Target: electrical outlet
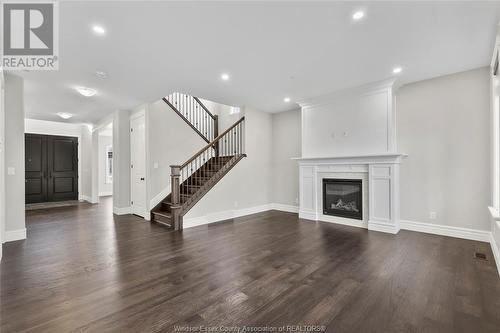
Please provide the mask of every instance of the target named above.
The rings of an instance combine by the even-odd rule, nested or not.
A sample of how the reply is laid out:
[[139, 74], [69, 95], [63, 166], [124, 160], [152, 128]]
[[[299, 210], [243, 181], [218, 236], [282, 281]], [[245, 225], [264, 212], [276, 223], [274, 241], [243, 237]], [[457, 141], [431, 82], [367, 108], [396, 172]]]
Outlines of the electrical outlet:
[[238, 201], [234, 201], [234, 206], [235, 208], [238, 207]]
[[429, 218], [435, 220], [437, 217], [437, 213], [432, 211], [430, 212], [429, 213]]
[[13, 167], [8, 167], [7, 170], [7, 174], [10, 175], [15, 175], [15, 168]]
[[159, 165], [158, 162], [154, 162], [154, 166], [153, 164], [154, 169], [157, 169]]
[[298, 204], [299, 203], [299, 199], [297, 196], [295, 199], [295, 203]]

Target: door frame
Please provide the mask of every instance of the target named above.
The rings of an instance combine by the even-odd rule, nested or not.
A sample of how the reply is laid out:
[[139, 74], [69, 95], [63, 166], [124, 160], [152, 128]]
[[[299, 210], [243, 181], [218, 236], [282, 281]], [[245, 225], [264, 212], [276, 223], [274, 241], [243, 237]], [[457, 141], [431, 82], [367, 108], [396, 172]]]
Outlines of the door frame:
[[[78, 200], [91, 201], [91, 198], [83, 196], [81, 193], [82, 185], [81, 183], [82, 179], [82, 164], [81, 166], [82, 160], [81, 153], [82, 149], [81, 130], [72, 132], [68, 125], [69, 124], [55, 124], [59, 127], [67, 127], [65, 128], [51, 128], [44, 126], [37, 126], [33, 124], [31, 119], [25, 119], [25, 134], [36, 134], [56, 136], [63, 136], [76, 137], [78, 144], [78, 161], [77, 165], [78, 169]], [[56, 122], [47, 122], [47, 125], [52, 125]]]
[[0, 261], [2, 258], [2, 245], [4, 241], [5, 229], [5, 124], [4, 101], [4, 88], [5, 84], [3, 70], [0, 70]]
[[[143, 214], [143, 219], [150, 221], [150, 212], [151, 208], [149, 202], [150, 175], [149, 164], [150, 159], [149, 150], [149, 138], [148, 109], [148, 105], [144, 104], [135, 109], [131, 114], [129, 118], [129, 132], [131, 129], [131, 124], [132, 120], [143, 117], [144, 118], [145, 132], [144, 130], [145, 140], [145, 180], [145, 189], [144, 198], [145, 210]], [[131, 170], [130, 175], [130, 198], [132, 198], [133, 185], [133, 175]], [[130, 161], [132, 160], [132, 156], [131, 143], [132, 138], [130, 135], [129, 139], [130, 155]], [[132, 204], [130, 204], [130, 210], [132, 213]]]
[[[31, 137], [38, 137], [45, 140], [42, 143], [42, 152], [45, 151], [45, 161], [44, 159], [44, 153], [41, 154], [42, 161], [40, 162], [43, 164], [41, 173], [46, 175], [42, 176], [45, 180], [45, 200], [40, 202], [54, 202], [68, 200], [79, 200], [80, 196], [80, 168], [79, 157], [80, 148], [77, 136], [63, 135], [37, 134], [33, 133], [24, 133], [25, 143], [25, 149], [26, 147], [26, 138]], [[71, 140], [74, 150], [74, 146], [76, 142], [76, 154], [73, 149], [72, 161], [73, 166], [76, 165], [76, 185], [74, 182], [72, 186], [76, 186], [76, 199], [68, 199], [51, 200], [58, 195], [49, 185], [50, 179], [52, 178], [51, 174], [56, 173], [61, 173], [61, 171], [54, 171], [52, 164], [54, 161], [51, 155], [54, 151], [53, 141], [58, 139]], [[25, 183], [28, 178], [25, 170]], [[27, 199], [27, 195], [25, 193], [25, 199]], [[56, 179], [56, 176], [52, 177]]]

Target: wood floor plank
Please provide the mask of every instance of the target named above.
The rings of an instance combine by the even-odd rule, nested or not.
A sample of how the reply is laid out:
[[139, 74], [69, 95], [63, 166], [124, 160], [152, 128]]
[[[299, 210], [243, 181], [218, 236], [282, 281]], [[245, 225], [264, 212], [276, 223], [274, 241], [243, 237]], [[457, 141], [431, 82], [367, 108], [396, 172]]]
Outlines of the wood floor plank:
[[[112, 202], [108, 197], [98, 205], [82, 204], [27, 212], [28, 240], [5, 243], [0, 270], [0, 332], [172, 332], [176, 326], [241, 326], [324, 325], [327, 332], [500, 332], [500, 282], [489, 244], [405, 231], [392, 235], [339, 225], [299, 220], [295, 214], [272, 211], [243, 217], [230, 221], [173, 232], [131, 215], [112, 216]], [[476, 250], [487, 254], [487, 261], [473, 258]]]

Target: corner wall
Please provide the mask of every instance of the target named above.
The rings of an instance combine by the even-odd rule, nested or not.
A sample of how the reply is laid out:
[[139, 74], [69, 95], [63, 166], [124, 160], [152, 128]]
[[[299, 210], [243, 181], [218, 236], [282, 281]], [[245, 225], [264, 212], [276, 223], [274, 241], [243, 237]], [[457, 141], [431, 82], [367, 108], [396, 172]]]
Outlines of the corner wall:
[[11, 74], [5, 74], [5, 125], [5, 166], [5, 187], [10, 192], [5, 198], [5, 234], [4, 241], [10, 241], [26, 238], [25, 217], [25, 184], [24, 180], [25, 176], [24, 149], [24, 90], [22, 78]]
[[127, 111], [116, 111], [113, 115], [113, 170], [113, 212], [117, 214], [122, 214], [130, 212], [130, 127], [130, 113]]
[[99, 196], [112, 195], [113, 187], [113, 183], [106, 183], [106, 149], [108, 146], [112, 146], [113, 141], [112, 136], [99, 135], [98, 144], [98, 187], [98, 192]]
[[[489, 75], [487, 67], [405, 85], [396, 93], [397, 107], [397, 127], [398, 151], [409, 154], [401, 165], [401, 219], [406, 220], [441, 225], [490, 231], [488, 208], [490, 199], [490, 176]], [[430, 212], [436, 212], [436, 219], [430, 219]]]
[[272, 198], [270, 185], [272, 181], [272, 118], [271, 114], [263, 112], [250, 108], [243, 108], [245, 119], [245, 145], [247, 157], [243, 159], [217, 184], [188, 212], [184, 218], [185, 227], [236, 217], [239, 211], [246, 211], [252, 213], [262, 210], [268, 210]]
[[298, 206], [299, 188], [299, 170], [297, 161], [290, 158], [302, 156], [301, 151], [301, 111], [299, 109], [290, 111], [278, 113], [272, 115], [272, 183], [272, 203], [294, 207]]

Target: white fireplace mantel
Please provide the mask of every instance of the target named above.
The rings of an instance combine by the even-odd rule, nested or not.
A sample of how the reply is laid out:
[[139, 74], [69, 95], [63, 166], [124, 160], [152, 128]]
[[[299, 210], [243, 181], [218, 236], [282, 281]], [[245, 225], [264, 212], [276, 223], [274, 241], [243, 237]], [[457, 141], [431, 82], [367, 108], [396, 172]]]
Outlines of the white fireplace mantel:
[[[367, 228], [371, 230], [396, 234], [399, 230], [399, 165], [406, 154], [396, 153], [373, 154], [344, 156], [306, 157], [292, 158], [299, 163], [300, 186], [299, 203], [299, 217], [311, 220], [338, 223]], [[322, 186], [322, 178], [351, 178], [364, 180], [363, 191], [367, 191], [367, 202], [363, 201], [363, 210], [368, 212], [362, 221], [351, 219], [333, 217], [328, 215], [323, 215]]]

